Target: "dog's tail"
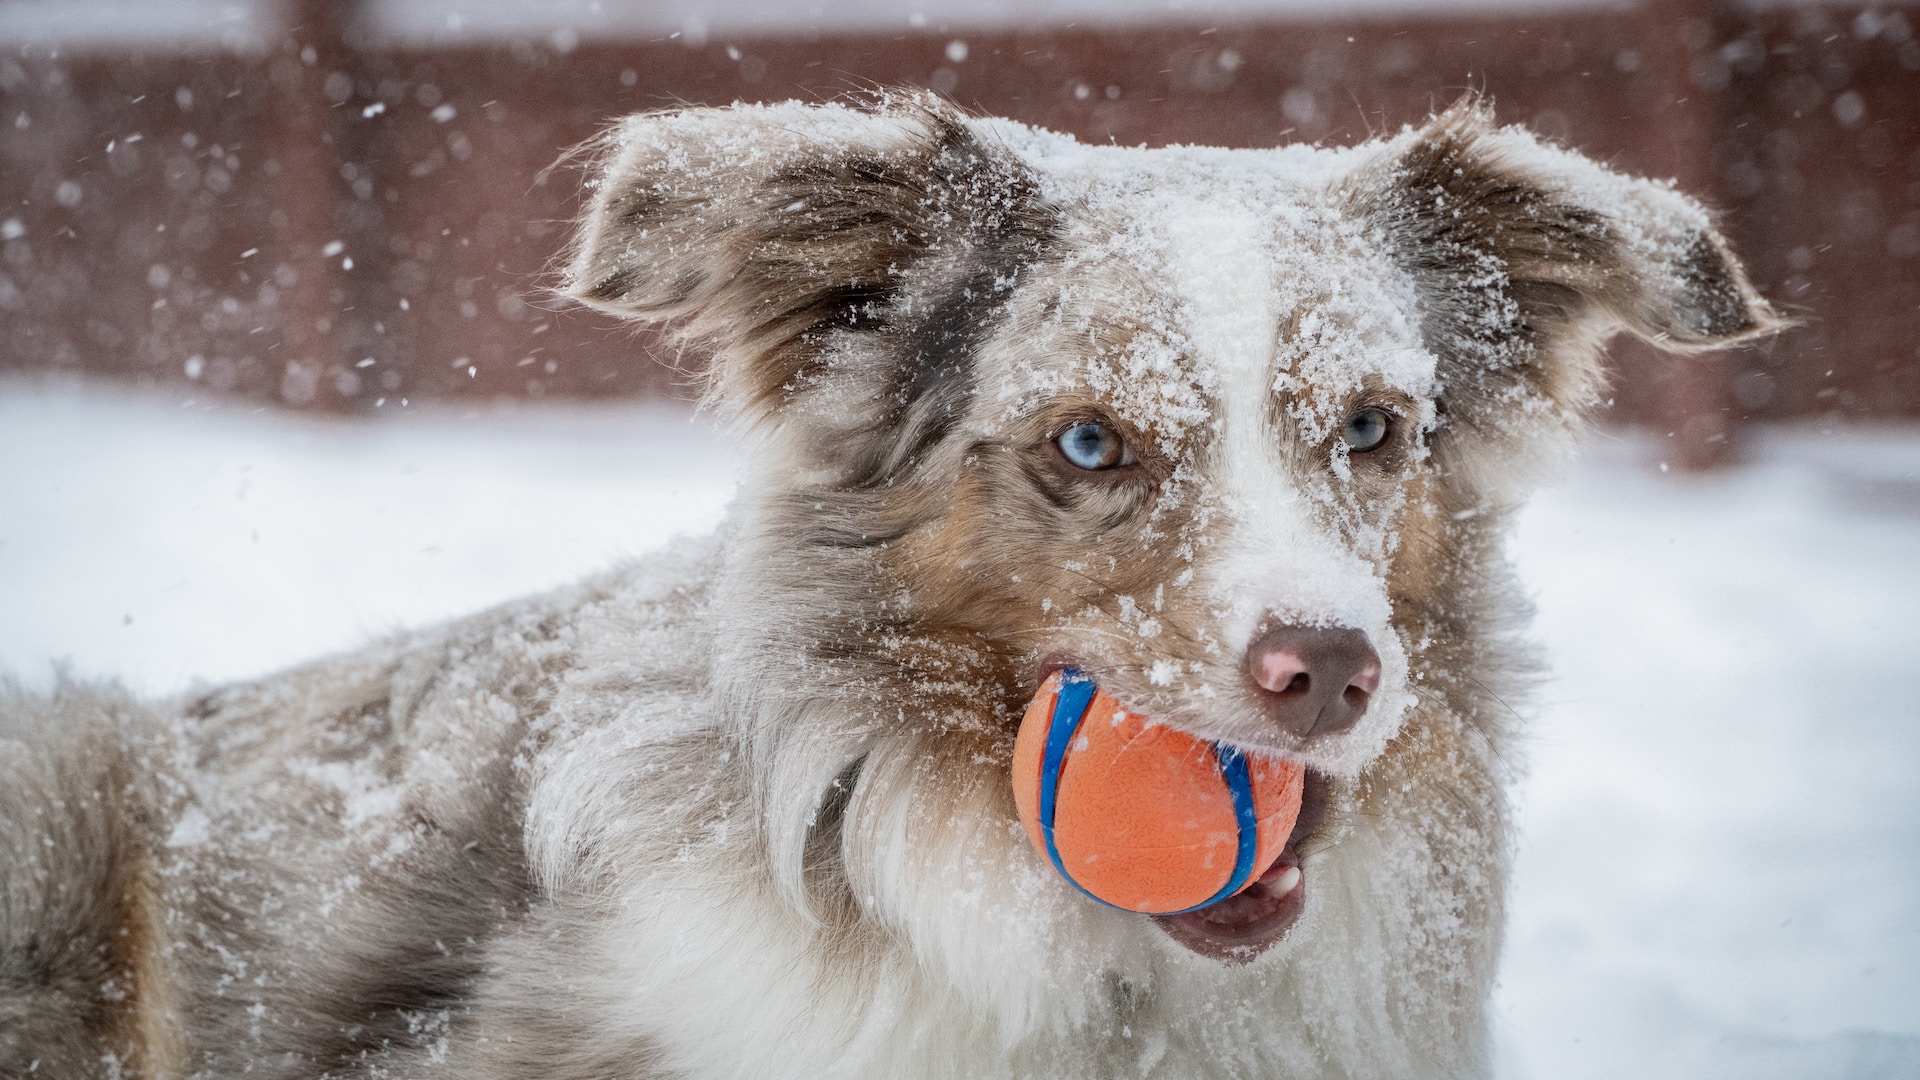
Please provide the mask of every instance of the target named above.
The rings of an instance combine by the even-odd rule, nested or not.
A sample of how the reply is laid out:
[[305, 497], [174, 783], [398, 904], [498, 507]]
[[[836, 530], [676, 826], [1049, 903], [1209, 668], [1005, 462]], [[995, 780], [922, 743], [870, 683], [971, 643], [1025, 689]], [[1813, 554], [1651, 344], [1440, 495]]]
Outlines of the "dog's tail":
[[166, 963], [165, 923], [154, 864], [157, 851], [153, 809], [126, 735], [142, 727], [134, 706], [117, 694], [63, 683], [51, 696], [36, 696], [0, 684], [0, 1076], [51, 1078], [111, 1076], [170, 1077], [183, 1073], [183, 1051], [173, 1013]]

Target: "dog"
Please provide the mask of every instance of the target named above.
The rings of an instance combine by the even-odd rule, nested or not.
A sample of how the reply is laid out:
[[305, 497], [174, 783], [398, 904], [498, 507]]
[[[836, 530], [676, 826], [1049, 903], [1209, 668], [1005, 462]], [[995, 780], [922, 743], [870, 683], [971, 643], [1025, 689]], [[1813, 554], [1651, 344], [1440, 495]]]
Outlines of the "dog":
[[[721, 530], [563, 590], [250, 683], [151, 704], [84, 684], [6, 696], [0, 715], [0, 1072], [8, 1076], [519, 1077], [1458, 1077], [1490, 1071], [1488, 1000], [1499, 954], [1521, 699], [1537, 667], [1501, 535], [1525, 492], [1563, 458], [1604, 387], [1598, 346], [1616, 330], [1683, 352], [1747, 340], [1779, 326], [1703, 208], [1668, 185], [1630, 178], [1508, 126], [1468, 99], [1414, 128], [1352, 148], [1101, 147], [897, 92], [857, 103], [693, 108], [631, 117], [594, 145], [588, 205], [564, 275], [567, 296], [708, 350], [707, 400], [732, 418], [748, 476]], [[1241, 895], [1187, 916], [1135, 915], [1082, 897], [1034, 851], [1017, 820], [1009, 776], [1016, 722], [1047, 676], [1070, 666], [1155, 723], [1305, 767], [1303, 810], [1275, 865]]]

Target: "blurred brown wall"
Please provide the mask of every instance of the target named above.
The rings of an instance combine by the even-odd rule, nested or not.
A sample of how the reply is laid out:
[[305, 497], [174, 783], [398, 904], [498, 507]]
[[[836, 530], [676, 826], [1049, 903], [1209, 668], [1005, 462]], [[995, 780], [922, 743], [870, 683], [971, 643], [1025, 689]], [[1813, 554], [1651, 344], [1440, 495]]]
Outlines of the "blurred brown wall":
[[1920, 418], [1920, 38], [1901, 16], [1844, 7], [1752, 12], [1699, 0], [1622, 12], [1529, 17], [964, 34], [964, 59], [948, 33], [581, 44], [564, 52], [542, 42], [421, 50], [366, 45], [337, 7], [307, 0], [281, 46], [260, 57], [218, 52], [69, 53], [22, 47], [0, 54], [0, 370], [58, 369], [197, 387], [305, 408], [360, 410], [428, 399], [659, 394], [674, 381], [637, 334], [546, 298], [547, 271], [577, 207], [578, 172], [547, 166], [614, 116], [664, 105], [827, 97], [870, 84], [932, 86], [965, 105], [1105, 141], [1256, 146], [1299, 140], [1346, 143], [1417, 120], [1470, 87], [1489, 92], [1500, 112], [1627, 170], [1669, 177], [1718, 205], [1762, 289], [1805, 323], [1764, 347], [1715, 358], [1676, 361], [1617, 346], [1617, 419], [1672, 430], [1682, 459], [1709, 462], [1744, 419], [1837, 414], [1853, 418]]

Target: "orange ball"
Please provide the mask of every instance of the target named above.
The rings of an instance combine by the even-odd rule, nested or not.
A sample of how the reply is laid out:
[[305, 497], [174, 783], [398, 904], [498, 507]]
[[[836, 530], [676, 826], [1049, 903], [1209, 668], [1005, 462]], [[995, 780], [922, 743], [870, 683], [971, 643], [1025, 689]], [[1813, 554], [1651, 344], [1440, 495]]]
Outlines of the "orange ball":
[[1252, 755], [1162, 726], [1123, 708], [1085, 676], [1070, 669], [1049, 677], [1028, 708], [1017, 736], [1014, 757], [1014, 795], [1021, 820], [1036, 850], [1076, 889], [1111, 906], [1142, 913], [1175, 914], [1203, 908], [1240, 892], [1270, 868], [1287, 841], [1301, 807], [1304, 773], [1299, 765], [1280, 759]]

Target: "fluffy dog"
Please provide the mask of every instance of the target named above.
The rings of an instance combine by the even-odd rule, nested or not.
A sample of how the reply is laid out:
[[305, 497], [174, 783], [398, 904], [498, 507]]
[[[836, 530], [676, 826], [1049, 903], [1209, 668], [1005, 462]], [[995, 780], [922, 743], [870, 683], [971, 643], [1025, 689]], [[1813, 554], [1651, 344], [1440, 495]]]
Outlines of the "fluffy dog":
[[[860, 106], [745, 106], [636, 115], [605, 137], [566, 291], [587, 305], [668, 327], [712, 351], [709, 399], [738, 418], [750, 476], [721, 532], [563, 591], [264, 680], [151, 707], [81, 687], [9, 699], [0, 722], [0, 1073], [10, 1076], [900, 1077], [1416, 1077], [1484, 1075], [1489, 1066], [1487, 1002], [1500, 944], [1517, 697], [1532, 665], [1500, 537], [1519, 497], [1568, 444], [1602, 382], [1596, 346], [1617, 329], [1670, 349], [1697, 350], [1764, 333], [1776, 323], [1700, 207], [1668, 186], [1621, 176], [1462, 104], [1417, 129], [1351, 149], [1116, 149], [956, 112], [928, 98], [888, 97]], [[1160, 723], [1308, 766], [1307, 806], [1277, 866], [1243, 895], [1195, 915], [1154, 919], [1101, 906], [1074, 892], [1030, 847], [1016, 819], [1008, 772], [1016, 720], [1046, 674], [1070, 664]]]

